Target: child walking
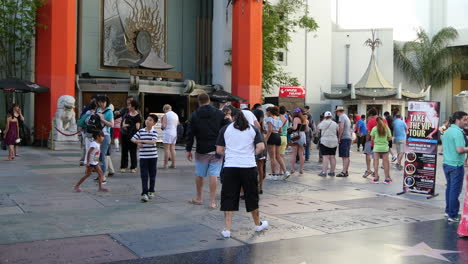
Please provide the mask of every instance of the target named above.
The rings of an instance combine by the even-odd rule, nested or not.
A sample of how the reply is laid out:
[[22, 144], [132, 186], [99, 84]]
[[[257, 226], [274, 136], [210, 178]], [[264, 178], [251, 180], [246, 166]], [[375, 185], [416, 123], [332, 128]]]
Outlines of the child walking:
[[[145, 121], [145, 128], [141, 129], [132, 137], [131, 141], [137, 145], [139, 150], [140, 162], [140, 171], [141, 175], [142, 185], [141, 202], [147, 202], [156, 196], [154, 194], [155, 192], [156, 167], [158, 155], [156, 145], [158, 136], [156, 130], [153, 129], [153, 126], [157, 123], [158, 119], [157, 115], [150, 114]], [[148, 185], [148, 180], [149, 182], [149, 188]]]
[[99, 165], [100, 149], [100, 144], [104, 139], [104, 133], [101, 131], [96, 131], [92, 136], [94, 140], [89, 143], [86, 153], [84, 162], [86, 167], [86, 171], [85, 174], [78, 182], [74, 187], [75, 192], [81, 192], [82, 190], [80, 186], [91, 174], [93, 172], [97, 172], [98, 176], [98, 181], [99, 187], [98, 191], [102, 191], [105, 192], [109, 191], [108, 189], [103, 187], [103, 181], [104, 175]]

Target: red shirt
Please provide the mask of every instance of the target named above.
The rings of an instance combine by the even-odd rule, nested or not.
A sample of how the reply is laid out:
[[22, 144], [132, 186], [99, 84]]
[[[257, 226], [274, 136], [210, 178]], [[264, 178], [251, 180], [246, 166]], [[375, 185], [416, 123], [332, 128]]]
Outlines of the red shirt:
[[[368, 120], [367, 125], [368, 136], [371, 132], [374, 127], [377, 126], [377, 120], [376, 122], [377, 117], [378, 116], [371, 118], [373, 119]], [[387, 120], [384, 118], [381, 119], [385, 122], [384, 123], [388, 125]], [[372, 140], [371, 145], [372, 146], [374, 146], [374, 142]]]

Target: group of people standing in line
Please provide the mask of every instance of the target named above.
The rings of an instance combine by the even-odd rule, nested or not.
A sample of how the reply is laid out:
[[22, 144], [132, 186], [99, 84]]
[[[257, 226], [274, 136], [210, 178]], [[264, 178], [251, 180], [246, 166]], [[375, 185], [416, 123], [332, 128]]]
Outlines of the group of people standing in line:
[[[322, 170], [318, 175], [324, 177], [324, 176], [349, 177], [349, 169], [351, 146], [354, 140], [357, 144], [357, 152], [361, 151], [361, 147], [365, 155], [366, 165], [366, 170], [363, 176], [365, 178], [372, 176], [371, 183], [380, 183], [379, 168], [380, 168], [379, 161], [382, 160], [385, 177], [383, 183], [388, 184], [393, 182], [390, 176], [390, 154], [392, 162], [396, 162], [395, 165], [398, 170], [402, 170], [403, 166], [401, 164], [405, 152], [407, 125], [402, 119], [401, 115], [397, 114], [393, 117], [386, 111], [383, 117], [377, 115], [377, 109], [370, 109], [367, 114], [358, 116], [349, 118], [344, 112], [343, 107], [337, 107], [336, 111], [337, 121], [333, 121], [333, 114], [330, 112], [326, 112], [321, 116], [321, 120], [317, 127], [319, 132], [319, 153], [322, 163]], [[339, 174], [335, 175], [336, 161], [335, 157], [337, 147], [339, 151], [339, 156], [343, 161], [343, 169]], [[395, 156], [392, 150], [393, 145], [396, 147], [397, 155]]]

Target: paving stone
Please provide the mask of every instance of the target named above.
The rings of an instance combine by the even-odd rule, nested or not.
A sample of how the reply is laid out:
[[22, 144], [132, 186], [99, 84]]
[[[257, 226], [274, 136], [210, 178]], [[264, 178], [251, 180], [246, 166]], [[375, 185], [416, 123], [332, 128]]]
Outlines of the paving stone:
[[60, 152], [52, 152], [48, 153], [48, 155], [56, 157], [78, 157], [78, 159], [81, 155], [81, 153], [79, 152], [62, 152], [58, 151]]
[[113, 207], [106, 207], [94, 209], [69, 210], [44, 213], [33, 213], [27, 214], [27, 218], [23, 215], [16, 215], [0, 216], [0, 226], [6, 227], [0, 234], [0, 244], [14, 243], [39, 240], [79, 236], [102, 234], [117, 232], [122, 232], [152, 228], [156, 226], [162, 228], [177, 225], [184, 225], [191, 222], [190, 220], [163, 209], [150, 202], [144, 204]]
[[5, 207], [9, 207], [16, 206], [16, 203], [11, 198], [9, 194], [4, 194], [0, 193], [0, 208]]
[[[90, 193], [89, 195], [103, 205], [107, 207], [119, 206], [124, 205], [133, 205], [140, 204], [142, 203], [140, 199], [141, 198], [140, 194], [129, 195], [125, 193], [121, 193], [109, 195], [106, 195], [102, 193]], [[157, 197], [153, 199], [152, 198], [150, 202], [153, 204], [166, 203], [170, 202], [170, 201], [160, 197], [156, 196]]]
[[46, 164], [34, 165], [30, 165], [29, 167], [34, 170], [53, 169], [55, 172], [55, 169], [59, 169], [66, 168], [66, 169], [71, 168], [75, 168], [79, 167], [78, 164], [63, 164], [63, 161], [59, 160], [55, 160], [60, 164]]
[[439, 208], [415, 202], [405, 199], [400, 199], [384, 196], [378, 196], [378, 197], [358, 199], [332, 202], [334, 204], [351, 208], [372, 208], [397, 214], [409, 216], [420, 216], [433, 214], [437, 214], [443, 215], [443, 211]]
[[[21, 192], [21, 190], [20, 186], [13, 184], [0, 184], [0, 193], [5, 194], [9, 194], [14, 193]], [[3, 182], [3, 181], [4, 180], [0, 181]]]
[[22, 214], [24, 213], [22, 209], [21, 211], [21, 208], [17, 206], [11, 206], [9, 207], [0, 207], [0, 215], [5, 215], [18, 214]]
[[[239, 212], [235, 212], [233, 216], [231, 235], [235, 238], [246, 243], [256, 243], [307, 236], [324, 234], [323, 232], [267, 214], [260, 212], [261, 220], [267, 220], [270, 226], [267, 232], [257, 233], [254, 230], [254, 225], [251, 213], [247, 213], [242, 207]], [[192, 220], [193, 221], [206, 226], [218, 232], [224, 229], [224, 213], [218, 210], [211, 210], [207, 212], [202, 206], [197, 206], [186, 204], [178, 204], [168, 203], [158, 205], [158, 206]]]
[[426, 219], [419, 217], [397, 215], [393, 213], [369, 208], [362, 208], [358, 209], [339, 210], [308, 213], [282, 215], [281, 218], [297, 223], [328, 233], [334, 233], [354, 230], [401, 224], [418, 222], [426, 220]]
[[44, 212], [49, 212], [65, 210], [80, 210], [84, 209], [99, 208], [104, 206], [97, 201], [85, 195], [80, 196], [75, 196], [73, 199], [68, 196], [60, 198], [55, 197], [49, 198], [45, 198], [37, 197], [34, 199], [30, 199], [23, 197], [16, 200], [18, 204], [26, 213], [37, 212], [41, 213]]
[[112, 261], [135, 259], [138, 258], [131, 251], [115, 242], [108, 235], [102, 235], [98, 236], [92, 236], [32, 242], [9, 245], [0, 245], [0, 263], [18, 264], [31, 263], [67, 263], [72, 264], [91, 263], [100, 263]]
[[321, 190], [326, 190], [322, 188], [315, 186], [311, 186], [303, 184], [296, 183], [288, 181], [277, 181], [265, 180], [263, 186], [263, 190], [264, 192], [276, 195], [296, 195], [305, 192], [309, 192]]
[[[196, 192], [193, 187], [193, 189], [191, 190], [187, 190], [167, 191], [169, 190], [156, 191], [156, 195], [162, 198], [172, 202], [178, 202], [187, 203], [196, 196]], [[205, 204], [209, 204], [209, 194], [210, 193], [205, 190], [202, 194], [203, 194], [203, 199]], [[219, 201], [219, 199], [216, 200]]]
[[311, 212], [332, 210], [345, 209], [346, 207], [341, 206], [320, 201], [304, 197], [296, 196], [279, 196], [261, 199], [259, 204], [261, 212], [274, 215], [279, 214], [286, 214], [307, 212]]
[[220, 248], [238, 246], [243, 244], [233, 239], [220, 239], [220, 233], [205, 226], [198, 224], [177, 226], [160, 229], [149, 229], [141, 231], [137, 231], [122, 233], [115, 233], [111, 234], [113, 238], [130, 249], [141, 257], [156, 256], [196, 251], [214, 248]]
[[362, 189], [349, 187], [340, 186], [339, 188], [334, 187], [332, 188], [328, 188], [325, 190], [321, 190], [310, 192], [304, 192], [299, 195], [310, 198], [327, 202], [346, 200], [350, 200], [364, 198], [377, 197], [377, 193], [367, 191]]

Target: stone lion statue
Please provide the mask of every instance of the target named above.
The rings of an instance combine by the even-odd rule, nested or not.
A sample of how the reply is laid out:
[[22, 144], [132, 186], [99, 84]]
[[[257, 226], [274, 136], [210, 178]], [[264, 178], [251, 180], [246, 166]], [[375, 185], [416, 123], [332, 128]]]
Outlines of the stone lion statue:
[[57, 128], [61, 131], [76, 132], [77, 128], [74, 109], [75, 107], [75, 101], [74, 97], [67, 95], [63, 95], [58, 99], [57, 106], [57, 111], [55, 115], [55, 124]]

